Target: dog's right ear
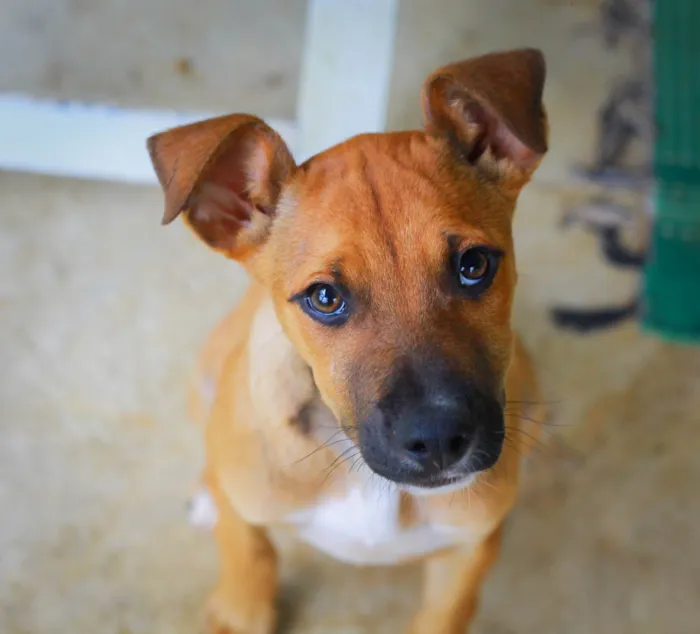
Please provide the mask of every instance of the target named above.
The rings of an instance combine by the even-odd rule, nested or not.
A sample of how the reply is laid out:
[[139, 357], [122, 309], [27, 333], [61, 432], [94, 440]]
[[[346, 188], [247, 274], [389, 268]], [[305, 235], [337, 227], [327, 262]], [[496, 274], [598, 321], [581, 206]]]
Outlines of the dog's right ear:
[[165, 194], [165, 211], [162, 222], [167, 225], [182, 213], [186, 222], [205, 243], [228, 257], [244, 260], [267, 237], [284, 182], [292, 175], [296, 168], [293, 158], [281, 137], [261, 120], [249, 115], [230, 115], [172, 129], [148, 138], [147, 145], [154, 168]]
[[533, 49], [520, 49], [484, 55], [446, 66], [434, 72], [425, 82], [423, 92], [423, 108], [426, 132], [431, 136], [445, 138], [460, 159], [474, 166], [481, 174], [499, 179], [505, 186], [518, 190], [529, 180], [547, 150], [548, 125], [542, 99], [546, 70], [544, 57], [540, 51]]

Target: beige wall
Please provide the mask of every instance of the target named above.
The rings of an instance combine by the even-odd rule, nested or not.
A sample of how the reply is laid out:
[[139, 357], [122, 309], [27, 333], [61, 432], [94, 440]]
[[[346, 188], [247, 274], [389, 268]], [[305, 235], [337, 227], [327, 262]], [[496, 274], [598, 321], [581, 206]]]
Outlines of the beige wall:
[[[211, 540], [186, 526], [183, 507], [200, 463], [199, 435], [184, 418], [184, 388], [194, 353], [209, 327], [234, 302], [245, 283], [239, 269], [204, 251], [181, 227], [160, 228], [161, 196], [155, 189], [0, 173], [0, 350], [5, 374], [0, 386], [0, 627], [4, 634], [190, 633], [215, 572]], [[504, 556], [487, 586], [477, 634], [695, 634], [700, 563], [693, 541], [700, 516], [697, 497], [700, 395], [694, 391], [700, 371], [698, 354], [643, 337], [632, 324], [586, 338], [553, 329], [546, 312], [555, 300], [581, 304], [624, 299], [636, 290], [636, 277], [604, 266], [593, 237], [578, 228], [562, 233], [558, 225], [564, 209], [590, 195], [570, 177], [571, 166], [588, 161], [594, 149], [594, 116], [612, 77], [626, 70], [624, 54], [605, 51], [595, 36], [575, 37], [578, 27], [597, 18], [594, 0], [404, 0], [401, 8], [389, 118], [392, 129], [419, 124], [418, 89], [424, 74], [441, 63], [496, 48], [530, 44], [545, 49], [550, 72], [546, 93], [552, 128], [551, 151], [537, 179], [524, 195], [517, 219], [521, 280], [516, 319], [538, 362], [547, 398], [554, 402], [549, 445], [536, 453], [521, 501], [509, 527]], [[302, 0], [165, 2], [53, 0], [0, 0], [0, 90], [23, 90], [34, 94], [110, 101], [125, 105], [247, 110], [274, 117], [293, 116], [303, 25]], [[284, 573], [290, 585], [282, 600], [293, 611], [291, 633], [395, 633], [415, 600], [416, 572], [349, 570], [289, 545]]]

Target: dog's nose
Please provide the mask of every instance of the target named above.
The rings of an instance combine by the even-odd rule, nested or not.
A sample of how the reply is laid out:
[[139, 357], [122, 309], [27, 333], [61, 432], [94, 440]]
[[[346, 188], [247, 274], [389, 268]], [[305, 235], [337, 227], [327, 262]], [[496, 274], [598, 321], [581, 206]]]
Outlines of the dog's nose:
[[382, 396], [368, 410], [361, 420], [358, 431], [358, 443], [365, 462], [374, 472], [396, 483], [429, 488], [439, 486], [457, 480], [462, 476], [492, 468], [500, 457], [505, 435], [503, 409], [499, 401], [488, 391], [476, 385], [466, 376], [443, 361], [420, 362], [410, 359], [398, 366], [388, 380]]
[[465, 455], [469, 445], [469, 439], [463, 434], [438, 434], [431, 436], [419, 436], [409, 439], [405, 446], [405, 450], [409, 456], [419, 463], [425, 472], [444, 470], [460, 461]]
[[441, 411], [429, 407], [430, 411], [425, 410], [416, 412], [412, 421], [403, 421], [395, 435], [396, 448], [412, 461], [418, 464], [425, 475], [439, 473], [458, 463], [466, 455], [474, 438], [467, 417], [459, 411]]

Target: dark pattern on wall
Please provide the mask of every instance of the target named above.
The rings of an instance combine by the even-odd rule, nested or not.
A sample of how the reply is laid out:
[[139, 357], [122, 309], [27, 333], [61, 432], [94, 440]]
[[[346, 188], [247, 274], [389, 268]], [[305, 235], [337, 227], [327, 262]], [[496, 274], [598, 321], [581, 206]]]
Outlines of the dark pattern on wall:
[[[652, 108], [651, 37], [651, 12], [653, 0], [604, 0], [601, 7], [600, 28], [604, 45], [612, 50], [623, 45], [629, 51], [632, 69], [631, 75], [620, 78], [612, 86], [608, 97], [599, 110], [596, 154], [591, 164], [576, 171], [580, 177], [601, 188], [601, 193], [593, 197], [585, 204], [566, 210], [562, 224], [565, 229], [574, 227], [595, 233], [599, 241], [601, 254], [607, 265], [639, 271], [644, 266], [646, 251], [626, 246], [623, 236], [626, 228], [636, 223], [640, 216], [635, 209], [616, 202], [615, 194], [622, 190], [629, 190], [643, 194], [649, 191], [651, 180], [651, 155], [654, 137]], [[589, 332], [611, 327], [637, 315], [639, 302], [637, 296], [616, 305], [583, 309], [556, 307], [552, 309], [552, 320], [560, 327], [581, 332]]]

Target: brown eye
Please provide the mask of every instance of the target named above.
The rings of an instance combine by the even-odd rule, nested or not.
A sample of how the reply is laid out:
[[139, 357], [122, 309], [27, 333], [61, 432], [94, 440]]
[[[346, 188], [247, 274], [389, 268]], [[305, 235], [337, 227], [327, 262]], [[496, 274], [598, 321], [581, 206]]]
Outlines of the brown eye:
[[462, 253], [459, 260], [459, 272], [460, 284], [463, 286], [474, 286], [482, 282], [489, 276], [491, 264], [488, 254], [484, 249], [478, 248], [471, 248]]
[[326, 284], [317, 284], [311, 288], [307, 296], [309, 305], [312, 310], [325, 316], [337, 315], [344, 310], [345, 304], [340, 294], [333, 286]]

